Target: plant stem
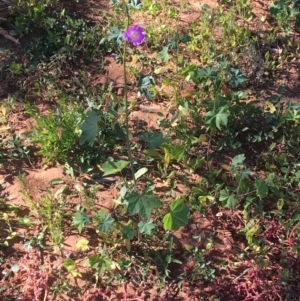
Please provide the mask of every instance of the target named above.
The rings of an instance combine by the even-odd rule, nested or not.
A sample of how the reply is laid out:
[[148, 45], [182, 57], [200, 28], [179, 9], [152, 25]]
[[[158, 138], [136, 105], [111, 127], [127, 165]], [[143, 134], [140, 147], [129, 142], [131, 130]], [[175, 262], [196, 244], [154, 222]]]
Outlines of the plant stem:
[[[125, 39], [124, 43], [123, 54], [123, 65], [124, 85], [124, 92], [125, 112], [125, 116], [126, 136], [126, 141], [128, 153], [128, 157], [130, 162], [130, 167], [132, 175], [134, 187], [134, 190], [136, 190], [136, 184], [134, 168], [133, 164], [133, 160], [131, 150], [130, 142], [129, 125], [129, 115], [128, 92], [127, 85], [126, 64], [126, 53], [127, 43]], [[127, 19], [127, 26], [126, 31], [128, 27], [130, 19], [128, 8], [125, 2], [125, 8]]]

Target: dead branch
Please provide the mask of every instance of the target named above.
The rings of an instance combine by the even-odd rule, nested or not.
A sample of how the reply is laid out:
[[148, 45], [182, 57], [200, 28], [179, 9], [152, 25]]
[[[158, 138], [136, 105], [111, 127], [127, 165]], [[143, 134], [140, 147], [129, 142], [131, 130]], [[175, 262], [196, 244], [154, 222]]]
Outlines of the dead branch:
[[2, 27], [0, 26], [0, 35], [16, 44], [16, 45], [20, 45], [19, 41], [10, 35], [9, 34], [3, 27], [14, 28], [15, 28], [13, 25], [7, 22], [7, 18], [9, 15], [9, 11], [10, 7], [17, 5], [15, 4], [17, 3], [13, 0], [0, 0], [0, 24]]
[[13, 42], [17, 45], [19, 46], [20, 44], [20, 42], [8, 34], [9, 33], [0, 26], [0, 35], [5, 36], [3, 37]]

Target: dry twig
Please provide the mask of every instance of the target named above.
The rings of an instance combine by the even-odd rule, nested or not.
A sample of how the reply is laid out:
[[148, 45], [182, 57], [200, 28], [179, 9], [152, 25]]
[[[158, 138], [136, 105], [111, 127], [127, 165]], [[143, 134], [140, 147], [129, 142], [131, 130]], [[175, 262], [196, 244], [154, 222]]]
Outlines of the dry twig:
[[9, 27], [13, 27], [7, 21], [7, 17], [9, 17], [9, 11], [12, 6], [16, 5], [16, 3], [14, 1], [10, 0], [0, 0], [0, 26], [0, 35], [16, 44], [16, 45], [20, 45], [19, 41], [10, 35], [9, 34], [2, 26], [3, 26], [1, 23], [8, 23]]

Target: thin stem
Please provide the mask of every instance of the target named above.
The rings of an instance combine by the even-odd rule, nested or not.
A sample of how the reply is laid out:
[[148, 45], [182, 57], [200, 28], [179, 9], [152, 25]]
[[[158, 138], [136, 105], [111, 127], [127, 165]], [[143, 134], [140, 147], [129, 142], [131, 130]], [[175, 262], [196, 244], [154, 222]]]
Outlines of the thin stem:
[[[178, 31], [179, 33], [178, 26], [178, 21], [179, 17], [177, 15], [176, 22], [176, 31], [175, 35], [176, 51], [176, 57], [175, 64], [176, 64], [175, 68], [176, 80], [178, 79], [179, 65], [179, 49], [179, 44]], [[177, 106], [178, 102], [178, 93], [179, 85], [175, 85], [175, 103]]]
[[[132, 175], [134, 187], [134, 190], [136, 190], [136, 184], [134, 168], [133, 164], [133, 160], [131, 150], [130, 140], [129, 129], [129, 115], [128, 92], [127, 85], [126, 64], [126, 53], [127, 43], [125, 39], [124, 43], [123, 54], [123, 65], [124, 85], [124, 92], [125, 112], [125, 116], [126, 136], [126, 141], [128, 153], [128, 157], [130, 162], [130, 167]], [[130, 18], [128, 8], [126, 4], [125, 3], [125, 8], [127, 19], [127, 30], [129, 24]]]

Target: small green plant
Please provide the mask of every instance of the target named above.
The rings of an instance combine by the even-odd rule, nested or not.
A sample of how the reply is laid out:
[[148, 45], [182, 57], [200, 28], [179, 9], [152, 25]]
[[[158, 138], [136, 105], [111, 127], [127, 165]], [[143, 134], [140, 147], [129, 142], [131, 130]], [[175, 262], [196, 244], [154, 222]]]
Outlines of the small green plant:
[[47, 195], [41, 195], [38, 201], [31, 201], [31, 205], [30, 203], [32, 213], [39, 217], [39, 225], [42, 230], [38, 235], [28, 240], [26, 244], [29, 247], [39, 246], [40, 247], [45, 248], [45, 238], [49, 236], [52, 246], [56, 252], [62, 247], [63, 243], [63, 220], [66, 214], [65, 207], [65, 198], [64, 193], [67, 187], [66, 185], [62, 185], [52, 196], [50, 193]]
[[196, 21], [192, 24], [191, 29], [190, 41], [187, 44], [189, 49], [193, 52], [199, 53], [199, 59], [202, 64], [212, 64], [215, 57], [221, 54], [229, 58], [234, 62], [237, 62], [238, 55], [241, 45], [245, 46], [252, 43], [250, 37], [251, 33], [247, 24], [239, 25], [237, 15], [239, 15], [243, 23], [250, 18], [249, 11], [245, 10], [246, 4], [238, 3], [229, 10], [225, 12], [221, 6], [218, 6], [215, 10], [206, 4], [202, 6], [201, 21]]
[[2, 233], [8, 232], [0, 239], [0, 245], [4, 247], [8, 247], [10, 245], [10, 241], [11, 241], [18, 236], [17, 232], [13, 230], [12, 225], [12, 223], [15, 218], [15, 217], [12, 210], [17, 209], [18, 208], [14, 208], [11, 206], [6, 206], [4, 202], [0, 199], [0, 207], [3, 209], [1, 210], [6, 209], [5, 211], [9, 211], [7, 212], [3, 212], [0, 216], [0, 224], [1, 228], [7, 230]]
[[62, 100], [56, 110], [49, 115], [40, 116], [38, 110], [31, 106], [27, 106], [26, 111], [27, 113], [36, 119], [37, 124], [33, 129], [31, 138], [34, 143], [38, 144], [39, 148], [38, 154], [42, 155], [44, 159], [44, 163], [46, 164], [52, 161], [61, 162], [67, 161], [68, 156], [78, 142], [80, 133], [79, 129], [79, 125], [82, 121], [83, 114], [82, 109], [74, 106], [71, 108]]
[[[299, 5], [298, 1], [283, 0], [280, 0], [272, 2], [269, 8], [271, 16], [276, 20], [280, 29], [284, 31], [285, 34], [287, 34], [291, 31], [292, 27], [291, 22], [292, 20], [297, 26], [297, 22], [299, 14]], [[295, 16], [296, 18], [296, 24], [295, 21]]]
[[[65, 58], [69, 60], [74, 60], [80, 54], [84, 54], [91, 59], [97, 54], [102, 53], [97, 46], [100, 42], [102, 38], [102, 33], [101, 28], [71, 12], [62, 6], [59, 0], [36, 0], [29, 4], [18, 0], [18, 5], [13, 6], [14, 21], [19, 33], [26, 34], [39, 32], [34, 42], [29, 44], [27, 48], [28, 52], [32, 55], [38, 54], [39, 56], [50, 57], [58, 52]], [[19, 73], [19, 68], [15, 63], [12, 72]]]
[[63, 232], [62, 227], [63, 219], [65, 212], [65, 201], [63, 198], [59, 199], [58, 196], [48, 197], [50, 196], [42, 196], [37, 205], [37, 213], [41, 219], [43, 228], [49, 235], [54, 246], [54, 248], [58, 248], [62, 246], [63, 240]]
[[[194, 281], [197, 280], [203, 280], [212, 281], [216, 278], [215, 274], [216, 270], [214, 267], [213, 263], [209, 260], [207, 260], [205, 254], [207, 250], [196, 247], [193, 247], [190, 251], [191, 255], [189, 259], [190, 259], [187, 266], [187, 271], [181, 275], [181, 279], [190, 278]], [[200, 240], [199, 237], [195, 236], [194, 239]]]

